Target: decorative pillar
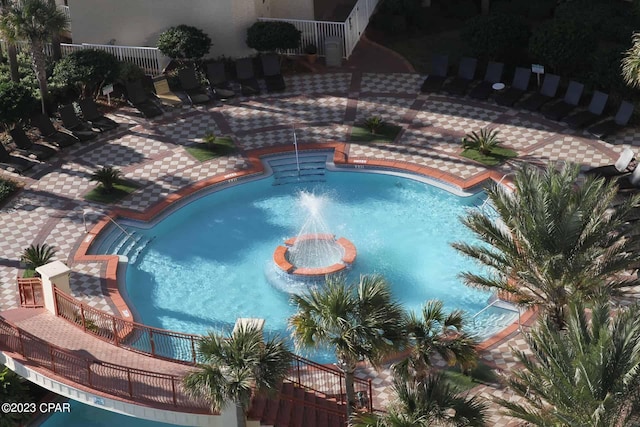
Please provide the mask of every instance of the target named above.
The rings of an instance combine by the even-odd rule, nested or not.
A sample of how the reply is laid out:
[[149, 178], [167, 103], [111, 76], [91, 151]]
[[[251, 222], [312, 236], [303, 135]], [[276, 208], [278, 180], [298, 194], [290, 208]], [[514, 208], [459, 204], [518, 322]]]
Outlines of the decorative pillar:
[[71, 293], [69, 281], [71, 270], [67, 265], [60, 261], [55, 261], [36, 268], [36, 272], [40, 274], [42, 283], [42, 288], [44, 303], [44, 307], [53, 314], [56, 314], [56, 308], [54, 291], [54, 287], [56, 287], [66, 294], [70, 294]]

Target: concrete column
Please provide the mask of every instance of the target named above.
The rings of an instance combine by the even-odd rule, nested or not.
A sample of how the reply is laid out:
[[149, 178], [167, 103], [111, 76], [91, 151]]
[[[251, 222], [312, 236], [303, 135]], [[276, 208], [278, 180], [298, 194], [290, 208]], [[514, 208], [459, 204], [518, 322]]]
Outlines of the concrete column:
[[45, 309], [56, 315], [55, 304], [54, 286], [67, 294], [71, 293], [69, 281], [71, 270], [67, 265], [60, 261], [55, 261], [35, 269], [40, 274], [42, 282], [42, 289]]

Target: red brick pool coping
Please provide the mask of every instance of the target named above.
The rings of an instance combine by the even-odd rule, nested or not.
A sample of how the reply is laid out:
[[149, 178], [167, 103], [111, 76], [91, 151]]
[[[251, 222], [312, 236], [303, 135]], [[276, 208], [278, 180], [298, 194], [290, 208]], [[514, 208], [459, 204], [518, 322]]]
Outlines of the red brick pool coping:
[[[250, 167], [243, 170], [219, 175], [188, 185], [173, 193], [143, 212], [120, 208], [115, 208], [97, 222], [85, 236], [74, 255], [74, 262], [107, 262], [105, 275], [107, 294], [123, 319], [133, 321], [132, 312], [119, 292], [117, 276], [117, 271], [119, 259], [117, 255], [94, 255], [86, 253], [97, 235], [110, 223], [110, 219], [125, 218], [148, 222], [155, 218], [166, 209], [196, 193], [214, 185], [233, 182], [239, 178], [262, 174], [265, 170], [260, 159], [265, 156], [293, 152], [289, 145], [269, 147], [251, 150], [246, 153]], [[324, 143], [298, 144], [298, 151], [327, 150], [334, 149], [333, 163], [337, 165], [356, 165], [374, 168], [382, 168], [417, 174], [455, 186], [463, 190], [473, 188], [489, 180], [505, 182], [504, 176], [491, 169], [466, 180], [431, 167], [418, 165], [407, 162], [379, 159], [348, 157], [348, 144], [334, 141]], [[478, 345], [479, 350], [487, 349], [509, 337], [519, 328], [516, 322]], [[520, 323], [530, 323], [535, 315], [535, 311], [529, 310], [521, 316]], [[352, 255], [355, 260], [355, 247]]]

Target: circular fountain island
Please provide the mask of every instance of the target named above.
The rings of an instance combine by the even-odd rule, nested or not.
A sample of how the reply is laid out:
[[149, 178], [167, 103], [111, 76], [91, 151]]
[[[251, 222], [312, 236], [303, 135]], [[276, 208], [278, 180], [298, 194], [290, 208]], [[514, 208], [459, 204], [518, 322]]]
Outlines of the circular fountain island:
[[[273, 259], [276, 266], [285, 276], [285, 282], [292, 283], [309, 282], [316, 283], [330, 275], [340, 272], [348, 268], [354, 263], [356, 256], [356, 249], [352, 242], [343, 237], [336, 239], [335, 235], [329, 232], [328, 228], [323, 218], [323, 209], [326, 202], [326, 197], [312, 194], [307, 192], [301, 192], [298, 201], [306, 213], [307, 217], [297, 236], [287, 239], [282, 246], [278, 246], [274, 252]], [[286, 292], [297, 293], [301, 290], [299, 286], [289, 286], [285, 283], [280, 283], [278, 287]]]

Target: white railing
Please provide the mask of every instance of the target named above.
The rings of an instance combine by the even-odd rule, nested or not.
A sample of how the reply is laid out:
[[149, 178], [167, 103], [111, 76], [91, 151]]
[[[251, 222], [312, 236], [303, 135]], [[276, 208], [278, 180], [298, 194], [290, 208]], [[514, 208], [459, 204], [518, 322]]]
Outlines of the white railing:
[[[146, 74], [154, 76], [161, 74], [163, 70], [168, 64], [168, 60], [161, 54], [157, 48], [145, 47], [123, 46], [92, 44], [73, 44], [61, 43], [61, 54], [65, 56], [77, 50], [88, 49], [95, 49], [104, 50], [114, 55], [120, 61], [134, 63], [144, 70]], [[18, 52], [29, 52], [29, 43], [24, 41], [20, 41], [15, 43]], [[45, 55], [52, 56], [52, 49], [50, 44], [44, 44]], [[0, 45], [5, 52], [7, 47], [5, 40], [0, 40]]]
[[65, 5], [58, 5], [58, 8], [64, 13], [67, 18], [67, 19], [70, 23], [71, 19], [71, 16], [69, 7]]
[[317, 46], [319, 56], [325, 56], [324, 45], [325, 38], [333, 36], [341, 38], [343, 42], [343, 58], [348, 59], [360, 38], [366, 27], [372, 14], [380, 0], [359, 0], [354, 7], [345, 22], [339, 22], [285, 19], [273, 18], [258, 18], [259, 21], [281, 21], [290, 23], [301, 31], [301, 42], [299, 48], [286, 51], [285, 54], [296, 55], [304, 54], [304, 49], [309, 43]]

